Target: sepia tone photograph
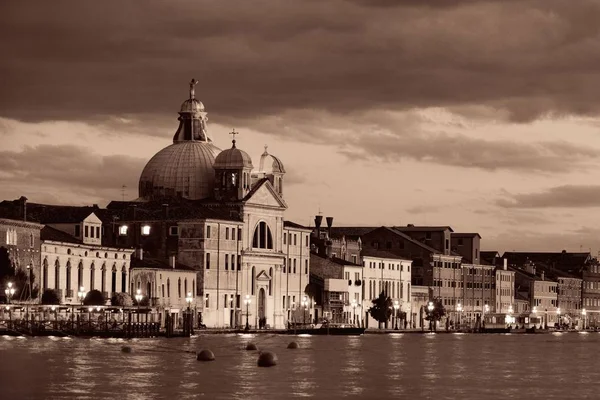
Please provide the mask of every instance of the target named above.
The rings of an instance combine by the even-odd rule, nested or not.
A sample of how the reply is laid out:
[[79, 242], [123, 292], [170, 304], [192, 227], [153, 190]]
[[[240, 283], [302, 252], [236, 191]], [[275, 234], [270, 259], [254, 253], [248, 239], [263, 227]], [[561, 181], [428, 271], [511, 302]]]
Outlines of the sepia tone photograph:
[[293, 399], [462, 399], [595, 399], [600, 397], [600, 178], [600, 2], [596, 0], [104, 0], [0, 1], [0, 398], [9, 400], [48, 399], [151, 399], [270, 400]]

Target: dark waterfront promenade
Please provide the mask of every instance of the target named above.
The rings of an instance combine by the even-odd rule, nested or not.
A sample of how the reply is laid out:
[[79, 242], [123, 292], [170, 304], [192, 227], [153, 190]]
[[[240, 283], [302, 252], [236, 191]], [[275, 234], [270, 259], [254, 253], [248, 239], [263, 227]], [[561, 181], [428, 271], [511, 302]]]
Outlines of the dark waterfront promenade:
[[[594, 399], [600, 390], [600, 361], [595, 351], [600, 345], [600, 333], [554, 334], [544, 335], [393, 334], [346, 337], [233, 334], [221, 335], [195, 335], [191, 338], [159, 339], [94, 339], [38, 337], [0, 337], [0, 382], [6, 399], [64, 399], [87, 398], [159, 399], [168, 398], [203, 399], [261, 399], [308, 398], [335, 400], [348, 398], [365, 399], [393, 398], [412, 399]], [[271, 368], [257, 368], [257, 352], [244, 350], [248, 342], [256, 343], [259, 349], [277, 353], [279, 364]], [[216, 356], [213, 362], [198, 362], [194, 354], [202, 349], [211, 349]], [[292, 339], [299, 344], [299, 349], [287, 350], [287, 345]], [[120, 348], [125, 344], [131, 347], [132, 353], [123, 353]]]

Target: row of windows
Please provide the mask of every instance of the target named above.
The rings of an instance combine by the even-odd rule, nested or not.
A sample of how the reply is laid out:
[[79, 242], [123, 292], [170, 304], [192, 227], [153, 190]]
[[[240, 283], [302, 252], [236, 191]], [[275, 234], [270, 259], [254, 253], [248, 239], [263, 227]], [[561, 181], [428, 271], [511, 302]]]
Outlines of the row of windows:
[[[538, 299], [534, 299], [533, 304], [537, 307], [542, 305], [542, 299], [536, 298]], [[557, 301], [556, 299], [552, 299], [551, 301], [550, 299], [550, 303], [552, 307], [556, 307], [557, 305]]]
[[[356, 281], [360, 281], [361, 279], [360, 273], [359, 272], [355, 272], [354, 275], [354, 280]], [[346, 271], [345, 274], [345, 278], [346, 280], [350, 280], [350, 272]]]
[[513, 294], [513, 290], [508, 288], [501, 288], [503, 289], [498, 288], [495, 293], [499, 296], [512, 296]]
[[[102, 258], [100, 252], [96, 252], [95, 255], [96, 258]], [[72, 255], [73, 251], [69, 248], [68, 250], [67, 248], [67, 255]], [[106, 252], [103, 254], [104, 258], [108, 258], [110, 253]], [[121, 259], [128, 259], [127, 254], [123, 254]], [[114, 253], [114, 259], [118, 259], [119, 255], [118, 253]], [[88, 257], [89, 254], [87, 250], [84, 253], [84, 257]], [[47, 246], [44, 246], [44, 252], [47, 252]], [[59, 249], [55, 247], [54, 250], [56, 254], [58, 250]]]
[[514, 275], [512, 274], [509, 275], [505, 274], [498, 274], [497, 276], [497, 280], [505, 282], [513, 282], [514, 280]]
[[[84, 237], [87, 238], [95, 238], [100, 239], [101, 237], [101, 227], [99, 226], [95, 226], [85, 225], [84, 223]], [[81, 237], [81, 225], [76, 223], [75, 228], [75, 237]]]
[[[293, 234], [289, 232], [287, 234], [283, 233], [283, 244], [285, 245], [287, 244], [295, 246], [297, 245], [297, 234], [295, 233]], [[304, 236], [305, 235], [301, 234], [300, 233], [301, 240], [299, 241], [302, 241], [302, 237], [303, 235], [305, 240], [304, 242], [304, 246], [309, 248], [309, 235]]]
[[[242, 234], [242, 230], [241, 228], [229, 227], [225, 227], [225, 240], [241, 240]], [[205, 235], [207, 239], [210, 239], [212, 235], [212, 229], [211, 225], [207, 225], [206, 228], [206, 235]]]
[[442, 280], [434, 279], [433, 286], [437, 287], [456, 288], [479, 289], [495, 289], [495, 283], [483, 282], [468, 282], [449, 280]]
[[[295, 259], [289, 258], [287, 262], [287, 264], [285, 258], [283, 261], [283, 273], [297, 273], [297, 260], [298, 259], [294, 258]], [[309, 264], [309, 263], [308, 259], [305, 259], [304, 268], [304, 274], [308, 274]]]
[[[402, 263], [398, 264], [388, 263], [387, 265], [387, 269], [390, 270], [398, 271], [402, 272], [404, 269]], [[379, 262], [369, 261], [368, 263], [370, 269], [376, 268], [381, 269], [385, 269], [385, 263], [383, 262]], [[363, 260], [363, 267], [367, 267], [367, 262]], [[410, 272], [410, 266], [407, 266], [407, 272]]]
[[[386, 296], [393, 298], [404, 299], [404, 283], [402, 282], [393, 281], [369, 280], [369, 298], [372, 299], [377, 298], [382, 291]], [[407, 283], [407, 302], [410, 295], [410, 283]]]
[[[18, 244], [18, 235], [17, 230], [13, 229], [8, 229], [6, 232], [6, 240], [5, 240], [7, 245], [12, 245], [17, 246]], [[34, 247], [35, 242], [33, 234], [29, 234], [29, 247]]]
[[[84, 279], [84, 265], [80, 262], [77, 269], [77, 285], [75, 289], [79, 290], [82, 286], [84, 289], [95, 290], [96, 276], [96, 271], [93, 263], [90, 267], [90, 275], [89, 286], [86, 286]], [[74, 293], [68, 293], [73, 291], [72, 282], [72, 270], [70, 262], [67, 262], [65, 269], [66, 277], [66, 285], [67, 297], [73, 297]], [[61, 290], [61, 273], [62, 269], [58, 260], [56, 260], [54, 266], [54, 289]], [[44, 258], [42, 272], [42, 290], [50, 288], [48, 279], [49, 275], [49, 269], [48, 260]], [[100, 268], [101, 284], [99, 291], [106, 292], [107, 267], [104, 265]], [[117, 292], [117, 268], [114, 264], [111, 271], [111, 292]], [[127, 267], [123, 266], [121, 270], [122, 280], [121, 291], [126, 293], [126, 287]]]
[[[177, 289], [177, 297], [180, 298], [186, 297], [190, 293], [195, 297], [195, 280], [191, 280], [191, 285], [188, 289], [188, 279], [184, 277], [183, 286], [183, 293], [182, 290], [182, 282], [181, 278], [178, 278]], [[166, 287], [163, 283], [160, 288], [160, 293], [163, 298], [171, 298], [171, 289], [170, 278], [167, 278]], [[149, 281], [146, 286], [146, 290], [145, 295], [150, 298], [157, 297], [155, 292], [153, 294], [152, 285]], [[141, 289], [141, 281], [137, 279], [137, 289]], [[132, 281], [131, 286], [131, 293], [134, 294], [134, 284]]]
[[[151, 231], [151, 226], [149, 225], [144, 225], [140, 227], [140, 233], [144, 236], [146, 236], [150, 235]], [[129, 229], [130, 228], [126, 225], [121, 225], [119, 228], [119, 235], [122, 236], [127, 236]], [[172, 232], [174, 232], [170, 230], [170, 234]], [[175, 227], [171, 227], [170, 229], [171, 229]]]
[[[241, 269], [241, 255], [229, 254], [225, 254], [224, 259], [224, 266], [225, 270], [229, 270], [233, 271], [237, 269], [239, 272]], [[211, 253], [206, 253], [205, 258], [205, 269], [211, 269], [211, 262], [212, 258]]]

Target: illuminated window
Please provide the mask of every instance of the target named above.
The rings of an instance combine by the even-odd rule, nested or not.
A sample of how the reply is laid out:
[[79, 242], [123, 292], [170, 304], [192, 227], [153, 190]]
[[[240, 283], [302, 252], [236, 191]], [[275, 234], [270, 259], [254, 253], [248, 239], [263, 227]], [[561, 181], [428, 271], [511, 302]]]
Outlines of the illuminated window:
[[124, 225], [123, 225], [119, 227], [119, 235], [125, 236], [126, 234], [127, 236], [128, 226]]
[[144, 225], [143, 227], [142, 225], [142, 235], [149, 235], [150, 233], [150, 228], [152, 228], [148, 225]]

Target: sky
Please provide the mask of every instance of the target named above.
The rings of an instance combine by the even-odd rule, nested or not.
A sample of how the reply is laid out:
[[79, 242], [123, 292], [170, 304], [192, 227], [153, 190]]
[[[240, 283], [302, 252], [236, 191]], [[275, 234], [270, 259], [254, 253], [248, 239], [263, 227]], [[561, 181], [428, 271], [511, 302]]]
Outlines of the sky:
[[483, 250], [513, 251], [597, 251], [600, 234], [600, 85], [600, 3], [596, 1], [514, 0], [238, 0], [226, 1], [170, 0], [80, 2], [43, 0], [0, 3], [0, 199], [15, 199], [24, 194], [32, 202], [82, 205], [137, 198], [137, 183], [143, 167], [156, 152], [172, 143], [180, 105], [188, 96], [188, 81], [197, 78], [196, 94], [208, 111], [208, 132], [222, 150], [232, 145], [228, 131], [238, 130], [237, 145], [252, 156], [257, 167], [264, 145], [285, 164], [286, 218], [307, 226], [319, 210], [338, 226], [448, 225], [458, 232], [480, 232]]

